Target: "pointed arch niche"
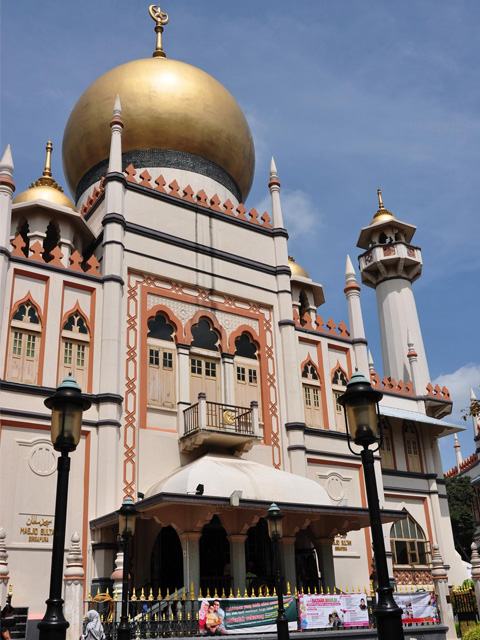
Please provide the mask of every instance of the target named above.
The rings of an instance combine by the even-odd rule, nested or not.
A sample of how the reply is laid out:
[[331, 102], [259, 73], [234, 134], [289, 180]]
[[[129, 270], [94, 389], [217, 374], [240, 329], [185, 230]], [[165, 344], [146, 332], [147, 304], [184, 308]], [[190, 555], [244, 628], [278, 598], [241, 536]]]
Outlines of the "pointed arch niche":
[[322, 401], [322, 393], [320, 373], [317, 366], [312, 360], [309, 355], [301, 365], [302, 390], [305, 419], [305, 423], [308, 427], [319, 428], [324, 428]]
[[254, 401], [258, 403], [259, 411], [259, 421], [263, 423], [262, 405], [261, 398], [261, 377], [259, 355], [259, 343], [258, 338], [250, 328], [245, 326], [239, 328], [235, 334], [230, 337], [230, 342], [234, 344], [235, 402], [237, 406], [249, 408], [251, 406], [251, 402]]
[[88, 319], [86, 315], [82, 310], [77, 299], [73, 308], [65, 313], [61, 322], [61, 334], [58, 375], [58, 384], [71, 373], [76, 380], [81, 389], [87, 392], [91, 392], [91, 337], [92, 333]]
[[39, 384], [39, 376], [43, 322], [39, 306], [35, 302], [29, 290], [25, 297], [15, 303], [11, 312], [9, 343], [7, 348], [6, 369], [6, 379], [33, 385]]
[[412, 567], [420, 565], [425, 566], [430, 564], [430, 543], [426, 538], [424, 531], [412, 516], [408, 514], [407, 518], [396, 522], [392, 526], [390, 532], [390, 541], [394, 565], [400, 565]]
[[147, 322], [147, 404], [170, 409], [176, 409], [176, 384], [177, 356], [175, 344], [178, 335], [182, 336], [182, 326], [179, 320], [165, 308], [155, 307], [150, 312]]
[[338, 360], [331, 372], [331, 379], [333, 399], [336, 430], [345, 432], [346, 430], [344, 411], [342, 406], [338, 402], [339, 397], [345, 392], [348, 380], [348, 376], [345, 370], [341, 366]]
[[207, 311], [200, 310], [187, 324], [185, 328], [186, 341], [190, 343], [190, 403], [195, 404], [198, 400], [199, 393], [206, 393], [207, 401], [214, 402], [221, 402], [222, 398], [221, 379], [221, 355], [227, 343], [225, 332], [218, 322], [215, 316]]

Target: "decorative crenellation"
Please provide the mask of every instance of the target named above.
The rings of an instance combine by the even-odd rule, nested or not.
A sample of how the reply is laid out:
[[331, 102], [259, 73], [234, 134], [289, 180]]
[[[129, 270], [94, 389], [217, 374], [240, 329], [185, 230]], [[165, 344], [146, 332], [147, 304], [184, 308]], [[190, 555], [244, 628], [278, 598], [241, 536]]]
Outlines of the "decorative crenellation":
[[81, 215], [85, 216], [99, 199], [102, 194], [104, 193], [105, 189], [104, 180], [103, 176], [100, 181], [99, 185], [94, 188], [92, 194], [90, 194], [80, 210]]
[[477, 453], [474, 453], [468, 457], [459, 464], [460, 469], [456, 466], [446, 472], [445, 475], [446, 478], [450, 478], [455, 476], [466, 471], [474, 466], [479, 462], [479, 458]]
[[415, 585], [415, 591], [420, 584], [427, 585], [432, 585], [433, 581], [432, 571], [428, 570], [416, 570], [414, 569], [410, 570], [407, 569], [403, 570], [393, 570], [395, 581], [398, 586]]
[[126, 180], [134, 184], [196, 204], [201, 207], [222, 213], [257, 226], [261, 226], [272, 230], [271, 220], [266, 211], [260, 216], [254, 207], [249, 212], [241, 202], [235, 209], [234, 205], [228, 198], [223, 204], [216, 193], [210, 199], [203, 189], [195, 193], [189, 184], [183, 190], [175, 179], [168, 186], [168, 192], [166, 188], [166, 181], [161, 174], [154, 180], [155, 188], [151, 183], [152, 177], [146, 168], [139, 176], [140, 180], [135, 177], [137, 172], [133, 165], [131, 164], [125, 168]]
[[350, 334], [346, 325], [342, 320], [337, 326], [331, 318], [325, 323], [321, 316], [318, 314], [313, 322], [310, 314], [307, 310], [300, 318], [298, 310], [294, 308], [293, 311], [293, 318], [296, 326], [321, 333], [345, 338], [349, 338]]
[[444, 400], [451, 400], [450, 393], [448, 389], [444, 386], [440, 389], [439, 385], [437, 384], [433, 387], [431, 383], [428, 383], [426, 387], [427, 391], [427, 396], [440, 398]]
[[[76, 249], [69, 257], [70, 264], [66, 268], [61, 259], [65, 256], [59, 247], [57, 246], [49, 252], [52, 258], [48, 263], [50, 265], [65, 268], [69, 270], [75, 271], [101, 277], [99, 269], [100, 263], [93, 254], [86, 262], [82, 256]], [[42, 255], [45, 250], [38, 240], [30, 246], [28, 259], [40, 263], [46, 264]], [[11, 242], [14, 248], [11, 253], [11, 255], [23, 258], [26, 258], [24, 251], [26, 244], [21, 235], [19, 233]], [[85, 264], [88, 268], [84, 269]]]
[[372, 387], [381, 390], [405, 395], [414, 396], [413, 386], [411, 382], [404, 383], [402, 380], [396, 381], [395, 378], [384, 376], [382, 380], [373, 369], [370, 373], [370, 378]]

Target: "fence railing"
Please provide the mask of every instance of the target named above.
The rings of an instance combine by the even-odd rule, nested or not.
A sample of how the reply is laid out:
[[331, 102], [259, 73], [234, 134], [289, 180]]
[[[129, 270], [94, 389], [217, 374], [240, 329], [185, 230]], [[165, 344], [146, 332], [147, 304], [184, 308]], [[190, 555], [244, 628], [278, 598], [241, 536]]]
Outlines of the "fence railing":
[[227, 433], [240, 435], [255, 436], [258, 434], [258, 403], [253, 401], [249, 408], [207, 401], [205, 394], [199, 393], [198, 402], [184, 410], [184, 435], [188, 435], [200, 429], [212, 429]]
[[[268, 586], [263, 585], [256, 592], [254, 588], [243, 594], [222, 588], [207, 586], [206, 592], [199, 591], [197, 597], [193, 590], [177, 592], [172, 596], [168, 593], [164, 598], [160, 593], [155, 598], [151, 589], [147, 596], [142, 588], [140, 596], [136, 596], [135, 589], [128, 600], [128, 611], [131, 638], [159, 638], [183, 636], [194, 636], [200, 634], [198, 616], [201, 599], [205, 598], [213, 604], [213, 599], [250, 598], [272, 597], [276, 595], [275, 590], [271, 590]], [[93, 608], [99, 611], [107, 640], [116, 640], [122, 605], [121, 601], [115, 592], [112, 597], [108, 592], [104, 594], [98, 594], [84, 602], [84, 613]], [[288, 583], [285, 596], [294, 595], [297, 605], [297, 622], [300, 631], [298, 598], [301, 593], [311, 595], [349, 593], [335, 588], [331, 590], [303, 589], [299, 593], [296, 588], [292, 595]], [[358, 589], [358, 593], [366, 593], [370, 627], [377, 627], [373, 611], [375, 600], [375, 594], [370, 588]], [[455, 599], [454, 607], [467, 608], [467, 598], [461, 593], [461, 599]], [[399, 588], [397, 593], [416, 593], [412, 588]], [[422, 622], [419, 626], [429, 626], [440, 623], [439, 619], [434, 622]], [[432, 591], [431, 587], [425, 586], [421, 591]], [[353, 588], [350, 593], [356, 593]], [[349, 626], [349, 630], [356, 628]]]

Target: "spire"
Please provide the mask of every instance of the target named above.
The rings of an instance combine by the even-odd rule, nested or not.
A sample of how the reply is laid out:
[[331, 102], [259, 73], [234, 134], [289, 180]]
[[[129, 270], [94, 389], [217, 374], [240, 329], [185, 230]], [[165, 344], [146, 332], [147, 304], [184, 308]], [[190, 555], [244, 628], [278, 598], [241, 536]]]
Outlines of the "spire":
[[379, 187], [377, 190], [378, 201], [379, 203], [379, 210], [385, 209], [384, 208], [382, 197], [381, 190]]
[[408, 349], [407, 353], [407, 357], [409, 364], [411, 381], [413, 385], [414, 391], [417, 395], [419, 392], [419, 383], [418, 360], [418, 355], [416, 351], [410, 329], [407, 328], [407, 345]]
[[370, 372], [373, 373], [375, 372], [373, 358], [370, 349], [368, 349], [368, 367]]
[[268, 185], [271, 194], [272, 210], [272, 220], [274, 228], [283, 228], [283, 217], [280, 199], [280, 183], [274, 158], [272, 156], [270, 167], [270, 179]]
[[2, 158], [0, 162], [0, 177], [4, 177], [12, 179], [13, 175], [14, 167], [10, 144], [8, 144]]
[[384, 221], [390, 219], [394, 220], [395, 216], [389, 211], [384, 207], [381, 189], [380, 188], [376, 190], [378, 199], [379, 207], [370, 224], [375, 224], [378, 222]]
[[459, 473], [460, 471], [460, 467], [462, 460], [461, 449], [456, 432], [454, 435], [454, 447], [456, 459], [456, 464], [458, 471]]
[[109, 162], [108, 173], [116, 172], [121, 173], [122, 171], [122, 130], [124, 126], [122, 116], [121, 104], [119, 95], [117, 95], [115, 101], [113, 109], [113, 117], [110, 123], [111, 131], [111, 138]]
[[408, 351], [407, 356], [410, 360], [411, 357], [418, 357], [418, 355], [415, 350], [414, 345], [410, 330], [408, 328], [407, 333], [407, 343]]
[[46, 144], [46, 156], [44, 169], [41, 177], [34, 182], [31, 183], [29, 187], [31, 189], [38, 186], [47, 186], [57, 190], [63, 193], [62, 187], [53, 179], [52, 175], [51, 166], [51, 162], [53, 147], [51, 140], [48, 140]]
[[346, 281], [346, 285], [354, 284], [358, 284], [357, 281], [355, 271], [351, 260], [349, 255], [347, 253], [346, 266], [345, 277]]
[[473, 388], [471, 388], [470, 391], [470, 398], [471, 402], [475, 401], [477, 399], [475, 394], [473, 390]]
[[149, 11], [150, 15], [155, 22], [155, 31], [157, 35], [156, 40], [156, 49], [153, 55], [154, 59], [156, 57], [164, 58], [167, 56], [163, 50], [162, 39], [163, 27], [168, 24], [169, 20], [168, 14], [162, 12], [160, 6], [153, 4], [149, 6]]

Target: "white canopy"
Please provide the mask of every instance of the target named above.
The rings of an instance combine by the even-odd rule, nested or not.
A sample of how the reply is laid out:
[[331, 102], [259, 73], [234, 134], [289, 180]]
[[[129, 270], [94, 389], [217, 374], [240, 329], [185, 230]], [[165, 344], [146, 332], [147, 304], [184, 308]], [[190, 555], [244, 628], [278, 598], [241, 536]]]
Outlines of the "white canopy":
[[176, 471], [153, 485], [145, 494], [145, 499], [160, 493], [183, 494], [194, 494], [198, 485], [203, 483], [205, 496], [228, 498], [236, 491], [242, 491], [241, 499], [324, 506], [332, 504], [324, 488], [313, 480], [269, 467], [256, 462], [222, 454], [209, 453]]

